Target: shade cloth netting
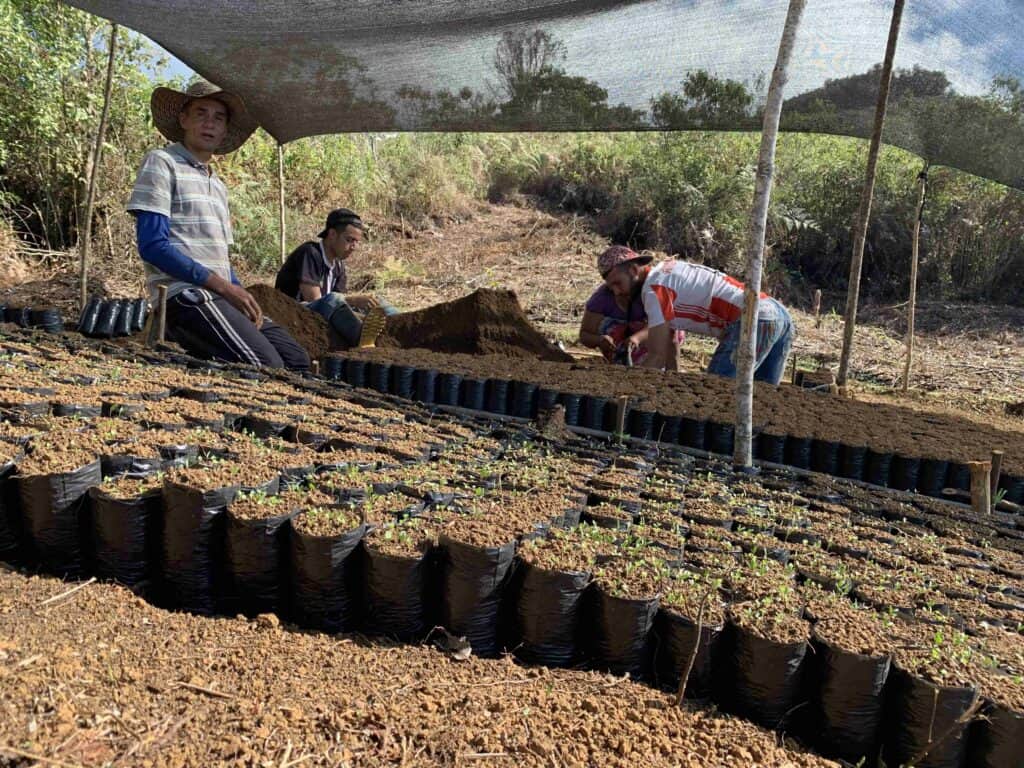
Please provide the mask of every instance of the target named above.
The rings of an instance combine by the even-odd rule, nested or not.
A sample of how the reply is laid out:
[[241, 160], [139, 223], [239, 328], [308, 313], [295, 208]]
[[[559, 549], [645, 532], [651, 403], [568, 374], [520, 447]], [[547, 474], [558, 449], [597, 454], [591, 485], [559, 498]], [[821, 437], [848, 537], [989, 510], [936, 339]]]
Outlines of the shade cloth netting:
[[[71, 0], [74, 5], [144, 33], [210, 80], [241, 95], [264, 128], [282, 143], [315, 134], [373, 130], [605, 130], [666, 129], [756, 130], [786, 11], [787, 0], [648, 0], [639, 2], [532, 0], [260, 0]], [[1024, 97], [1017, 79], [1024, 77], [1024, 3], [1019, 0], [909, 0], [905, 14], [885, 140], [932, 160], [1024, 189]], [[893, 0], [809, 0], [797, 41], [783, 115], [783, 129], [868, 137]]]

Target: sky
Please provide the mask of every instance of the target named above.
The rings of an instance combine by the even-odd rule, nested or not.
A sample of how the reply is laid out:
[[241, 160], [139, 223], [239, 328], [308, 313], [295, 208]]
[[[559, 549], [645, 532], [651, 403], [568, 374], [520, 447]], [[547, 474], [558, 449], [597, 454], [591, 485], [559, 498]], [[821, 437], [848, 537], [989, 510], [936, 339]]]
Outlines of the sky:
[[[749, 82], [771, 73], [786, 3], [760, 0], [649, 0], [591, 14], [546, 20], [542, 27], [565, 43], [567, 55], [564, 65], [569, 73], [593, 78], [609, 91], [609, 102], [645, 108], [653, 95], [679, 86], [687, 72], [703, 67], [716, 75]], [[1024, 34], [1014, 28], [1024, 16], [1021, 0], [914, 0], [908, 2], [897, 59], [897, 67], [921, 66], [945, 71], [958, 92], [979, 93], [987, 90], [995, 74], [1024, 74], [1024, 54], [1017, 42]], [[367, 65], [379, 94], [387, 94], [408, 83], [432, 90], [444, 87], [454, 91], [464, 86], [485, 91], [493, 78], [489, 63], [499, 37], [497, 32], [436, 34], [428, 38], [369, 30], [363, 35], [353, 35], [351, 45], [343, 49]], [[808, 0], [786, 93], [792, 95], [820, 86], [827, 79], [862, 73], [881, 60], [892, 6], [891, 0]], [[191, 76], [190, 68], [173, 57], [169, 73]]]

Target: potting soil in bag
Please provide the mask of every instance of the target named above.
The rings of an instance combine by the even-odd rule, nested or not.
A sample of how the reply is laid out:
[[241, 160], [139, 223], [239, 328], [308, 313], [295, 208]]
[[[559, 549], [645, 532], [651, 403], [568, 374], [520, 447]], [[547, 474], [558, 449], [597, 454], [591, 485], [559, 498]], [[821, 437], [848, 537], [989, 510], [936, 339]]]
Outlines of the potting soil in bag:
[[59, 311], [53, 308], [41, 308], [31, 310], [29, 318], [29, 326], [35, 328], [39, 328], [49, 333], [60, 333], [63, 329], [63, 321]]
[[92, 505], [92, 535], [95, 559], [94, 568], [97, 578], [112, 579], [130, 586], [140, 583], [155, 575], [158, 559], [162, 509], [162, 493], [159, 488], [129, 499], [118, 499], [107, 495], [99, 485], [90, 489]]
[[319, 537], [292, 530], [289, 539], [289, 563], [291, 595], [291, 615], [296, 622], [303, 626], [327, 632], [341, 632], [353, 629], [358, 623], [362, 597], [361, 571], [362, 559], [358, 546], [366, 531], [366, 525], [361, 525], [340, 536]]
[[592, 620], [588, 623], [592, 630], [590, 648], [595, 666], [618, 675], [628, 674], [634, 678], [646, 676], [650, 669], [651, 651], [649, 637], [658, 608], [659, 599], [629, 599], [612, 596], [597, 586], [588, 600]]
[[884, 689], [892, 661], [888, 656], [877, 657], [848, 652], [815, 637], [812, 646], [814, 653], [811, 660], [815, 670], [813, 677], [815, 681], [811, 691], [811, 711], [809, 717], [813, 739], [822, 753], [856, 765], [862, 760], [867, 764], [873, 764], [880, 747], [884, 705]]
[[654, 629], [657, 645], [655, 667], [660, 684], [677, 687], [695, 649], [696, 654], [686, 687], [685, 697], [701, 699], [710, 698], [713, 691], [713, 661], [722, 627], [704, 625], [701, 629], [699, 645], [697, 641], [697, 622], [663, 607], [658, 612], [655, 620]]
[[981, 713], [981, 717], [975, 720], [970, 730], [968, 765], [972, 768], [1018, 768], [1024, 765], [1024, 715], [993, 703], [988, 703]]
[[108, 301], [103, 304], [92, 335], [102, 338], [111, 338], [114, 333], [119, 315], [121, 311], [121, 303], [116, 301]]
[[286, 565], [287, 543], [293, 511], [262, 519], [241, 519], [234, 516], [229, 505], [226, 518], [224, 567], [224, 581], [222, 585], [220, 607], [223, 612], [230, 614], [240, 613], [251, 616], [263, 613], [279, 612], [286, 592]]
[[[887, 765], [899, 766], [907, 763], [926, 750], [925, 758], [914, 762], [914, 768], [962, 768], [966, 767], [968, 723], [957, 723], [975, 701], [976, 691], [968, 688], [938, 686], [893, 665], [890, 675], [890, 688], [888, 692], [889, 710], [887, 714], [883, 756]], [[940, 742], [932, 743], [934, 737], [948, 733]]]
[[132, 302], [131, 309], [131, 332], [136, 333], [141, 332], [144, 328], [147, 320], [150, 308], [149, 301], [143, 297]]
[[422, 639], [430, 628], [428, 624], [431, 618], [427, 597], [431, 579], [432, 554], [428, 551], [413, 557], [387, 555], [367, 546], [364, 550], [367, 619], [366, 624], [367, 630], [373, 633], [384, 634], [408, 641]]
[[114, 330], [115, 337], [125, 337], [131, 335], [132, 331], [132, 305], [130, 301], [126, 300], [118, 300], [121, 307]]
[[567, 666], [576, 658], [580, 618], [583, 610], [583, 596], [591, 578], [588, 573], [550, 571], [525, 562], [521, 567], [516, 604], [516, 636], [515, 655], [524, 661], [549, 666]]
[[442, 535], [439, 544], [442, 579], [441, 620], [444, 626], [456, 635], [466, 637], [476, 655], [493, 656], [499, 652], [499, 612], [504, 587], [511, 573], [515, 555], [515, 542], [510, 542], [498, 547], [481, 548], [463, 543]]
[[800, 701], [803, 672], [802, 665], [807, 652], [808, 642], [782, 643], [761, 637], [749, 629], [728, 622], [726, 629], [723, 662], [728, 668], [726, 689], [716, 693], [725, 709], [770, 729], [784, 728], [787, 715]]
[[72, 472], [17, 477], [25, 535], [32, 551], [46, 569], [58, 575], [74, 577], [81, 574], [85, 564], [82, 543], [88, 540], [88, 489], [102, 482], [101, 464], [98, 459]]
[[[163, 597], [172, 606], [197, 613], [208, 614], [213, 613], [216, 603], [216, 588], [217, 568], [223, 552], [224, 515], [227, 505], [244, 489], [238, 485], [206, 491], [175, 483], [166, 483], [163, 490], [164, 514], [161, 567]], [[257, 489], [272, 495], [277, 492], [280, 480], [276, 479]]]

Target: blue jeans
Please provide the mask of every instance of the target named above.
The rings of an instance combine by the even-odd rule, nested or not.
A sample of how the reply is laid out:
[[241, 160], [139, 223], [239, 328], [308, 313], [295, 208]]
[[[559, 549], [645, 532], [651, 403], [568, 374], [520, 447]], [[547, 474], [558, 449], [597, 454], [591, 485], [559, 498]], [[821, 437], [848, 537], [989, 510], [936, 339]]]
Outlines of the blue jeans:
[[[775, 313], [768, 317], [759, 317], [758, 322], [754, 379], [778, 385], [783, 376], [795, 333], [793, 324], [789, 313], [780, 303], [773, 299], [766, 299], [774, 304]], [[708, 372], [732, 378], [736, 377], [736, 352], [739, 346], [742, 321], [735, 321], [726, 327], [725, 332], [708, 366]]]
[[[358, 344], [362, 327], [362, 315], [353, 309], [347, 302], [342, 294], [336, 293], [330, 293], [325, 296], [306, 305], [311, 310], [319, 314], [326, 319], [331, 326], [340, 336], [347, 346], [352, 347]], [[379, 305], [386, 315], [393, 315], [399, 313], [396, 309], [378, 299]]]

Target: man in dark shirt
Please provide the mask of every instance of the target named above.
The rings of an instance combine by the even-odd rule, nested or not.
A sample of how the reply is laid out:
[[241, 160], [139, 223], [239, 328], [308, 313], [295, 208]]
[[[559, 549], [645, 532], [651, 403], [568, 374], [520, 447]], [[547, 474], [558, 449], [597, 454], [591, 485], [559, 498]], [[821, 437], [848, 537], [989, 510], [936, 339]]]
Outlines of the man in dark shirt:
[[280, 291], [305, 304], [310, 309], [325, 317], [349, 347], [359, 345], [365, 319], [372, 310], [388, 315], [397, 311], [370, 295], [347, 295], [347, 274], [345, 262], [355, 251], [362, 240], [364, 228], [360, 217], [351, 210], [342, 208], [331, 211], [327, 218], [325, 229], [319, 235], [319, 242], [309, 241], [301, 245], [291, 253], [278, 273], [275, 286]]

